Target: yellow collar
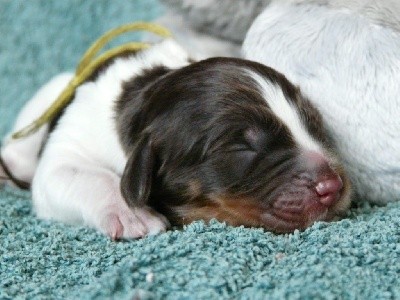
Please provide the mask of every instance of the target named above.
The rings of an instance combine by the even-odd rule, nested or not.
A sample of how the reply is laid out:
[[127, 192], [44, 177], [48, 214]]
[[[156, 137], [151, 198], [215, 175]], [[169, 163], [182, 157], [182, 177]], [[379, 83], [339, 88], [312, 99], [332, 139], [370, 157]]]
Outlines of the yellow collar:
[[107, 32], [97, 40], [93, 44], [85, 53], [81, 59], [76, 69], [75, 74], [67, 86], [48, 109], [38, 118], [30, 124], [12, 135], [12, 139], [18, 139], [29, 135], [35, 132], [43, 125], [49, 122], [69, 103], [77, 87], [88, 79], [97, 68], [106, 61], [118, 55], [129, 51], [136, 52], [150, 47], [150, 43], [140, 42], [131, 42], [111, 49], [107, 51], [95, 58], [98, 52], [110, 41], [117, 36], [130, 31], [147, 31], [165, 38], [172, 36], [170, 32], [165, 28], [159, 25], [152, 23], [140, 22], [136, 22], [123, 25]]

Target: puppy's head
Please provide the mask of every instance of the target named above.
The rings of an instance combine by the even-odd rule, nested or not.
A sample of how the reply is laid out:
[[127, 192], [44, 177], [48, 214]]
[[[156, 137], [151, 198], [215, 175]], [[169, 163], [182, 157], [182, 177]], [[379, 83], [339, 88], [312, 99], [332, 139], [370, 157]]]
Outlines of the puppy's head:
[[268, 67], [246, 60], [222, 58], [214, 58], [192, 64], [179, 70], [170, 70], [161, 67], [153, 69], [125, 84], [123, 94], [117, 105], [117, 123], [121, 142], [129, 158], [121, 183], [121, 190], [128, 204], [132, 206], [149, 205], [167, 216], [172, 223], [181, 224], [201, 219], [208, 220], [214, 218], [232, 225], [259, 226], [275, 232], [290, 232], [296, 229], [303, 229], [318, 220], [330, 220], [347, 208], [349, 203], [349, 182], [332, 150], [324, 131], [319, 113], [283, 75]]

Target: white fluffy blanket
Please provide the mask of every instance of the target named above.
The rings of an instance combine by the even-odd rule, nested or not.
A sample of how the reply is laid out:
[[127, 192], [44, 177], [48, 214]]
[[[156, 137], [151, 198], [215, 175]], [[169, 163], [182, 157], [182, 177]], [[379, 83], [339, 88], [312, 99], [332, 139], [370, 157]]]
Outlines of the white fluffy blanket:
[[336, 142], [352, 180], [359, 199], [382, 204], [400, 199], [400, 17], [400, 5], [398, 1], [390, 0], [377, 1], [363, 0], [319, 0], [311, 1], [297, 0], [285, 1], [279, 0], [269, 5], [253, 24], [248, 33], [243, 46], [244, 56], [275, 68], [283, 73], [292, 81], [300, 86], [305, 94], [314, 102], [323, 114], [328, 128]]

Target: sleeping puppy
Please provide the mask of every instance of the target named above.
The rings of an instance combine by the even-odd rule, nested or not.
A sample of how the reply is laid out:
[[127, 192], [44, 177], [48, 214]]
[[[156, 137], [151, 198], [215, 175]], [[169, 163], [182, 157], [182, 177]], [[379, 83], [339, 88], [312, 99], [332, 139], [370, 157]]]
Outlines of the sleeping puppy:
[[[33, 135], [21, 140], [9, 141], [1, 152], [4, 162], [15, 177], [32, 183], [33, 202], [36, 213], [41, 218], [94, 227], [113, 238], [135, 238], [164, 231], [171, 224], [184, 224], [201, 219], [208, 221], [213, 218], [235, 225], [263, 227], [273, 232], [282, 233], [305, 228], [318, 220], [331, 220], [349, 206], [349, 182], [326, 137], [319, 113], [283, 75], [266, 66], [246, 60], [230, 58], [215, 58], [194, 62], [173, 40], [167, 40], [145, 51], [111, 60], [104, 65], [85, 83], [78, 88], [72, 102], [57, 120]], [[27, 103], [18, 117], [14, 131], [28, 124], [44, 111], [71, 79], [72, 74], [62, 74], [44, 86], [31, 101]]]

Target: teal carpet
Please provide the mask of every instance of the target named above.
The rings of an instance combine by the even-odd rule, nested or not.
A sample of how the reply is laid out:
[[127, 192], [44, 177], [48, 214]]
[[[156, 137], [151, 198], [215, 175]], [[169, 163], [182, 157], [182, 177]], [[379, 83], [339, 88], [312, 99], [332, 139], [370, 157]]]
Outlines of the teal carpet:
[[[0, 299], [385, 299], [400, 299], [400, 202], [384, 207], [372, 207], [365, 205], [353, 209], [345, 220], [334, 223], [319, 223], [304, 232], [278, 236], [259, 229], [232, 228], [216, 222], [206, 226], [199, 221], [183, 229], [140, 240], [127, 242], [113, 242], [91, 229], [38, 220], [32, 214], [29, 193], [9, 188], [0, 189]], [[72, 69], [83, 52], [92, 41], [107, 29], [129, 21], [154, 18], [163, 12], [157, 1], [143, 0], [92, 0], [88, 1], [68, 0], [59, 1], [41, 0], [0, 0], [0, 137], [5, 134], [18, 110], [40, 85], [59, 72]]]

